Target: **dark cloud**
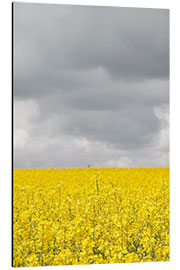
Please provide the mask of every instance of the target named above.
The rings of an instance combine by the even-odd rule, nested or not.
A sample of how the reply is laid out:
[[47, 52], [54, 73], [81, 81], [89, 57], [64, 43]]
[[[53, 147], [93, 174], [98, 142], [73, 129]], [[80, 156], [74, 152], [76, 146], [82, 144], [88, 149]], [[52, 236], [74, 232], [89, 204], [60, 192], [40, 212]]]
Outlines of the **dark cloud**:
[[[160, 158], [162, 153], [164, 165], [168, 163], [168, 152], [167, 141], [168, 133], [167, 124], [167, 119], [162, 112], [164, 107], [168, 115], [169, 91], [169, 10], [152, 9], [101, 7], [62, 5], [15, 3], [14, 14], [14, 32], [15, 36], [14, 45], [15, 64], [14, 69], [14, 92], [16, 99], [17, 114], [15, 159], [16, 166], [41, 167], [58, 166], [83, 166], [90, 161], [99, 166], [125, 166], [125, 164], [132, 166], [141, 166], [162, 165]], [[26, 110], [24, 118], [19, 116]]]
[[91, 141], [100, 141], [105, 142], [109, 144], [115, 144], [115, 148], [116, 147], [123, 149], [142, 147], [146, 144], [149, 144], [150, 140], [154, 133], [156, 133], [159, 127], [159, 122], [152, 110], [148, 108], [141, 108], [135, 107], [128, 110], [116, 111], [84, 111], [83, 113], [79, 113], [79, 111], [74, 111], [69, 115], [67, 117], [67, 121], [64, 125], [64, 131], [72, 135], [80, 137], [84, 137]]
[[128, 79], [161, 78], [168, 77], [169, 71], [169, 29], [168, 10], [119, 8], [76, 6], [60, 5], [24, 4], [16, 3], [15, 17], [16, 21], [15, 26], [16, 52], [17, 57], [16, 62], [17, 68], [22, 69], [27, 68], [29, 72], [44, 69], [44, 66], [53, 71], [71, 69], [79, 70], [90, 69], [101, 67], [105, 68], [112, 76], [123, 79], [128, 78]]

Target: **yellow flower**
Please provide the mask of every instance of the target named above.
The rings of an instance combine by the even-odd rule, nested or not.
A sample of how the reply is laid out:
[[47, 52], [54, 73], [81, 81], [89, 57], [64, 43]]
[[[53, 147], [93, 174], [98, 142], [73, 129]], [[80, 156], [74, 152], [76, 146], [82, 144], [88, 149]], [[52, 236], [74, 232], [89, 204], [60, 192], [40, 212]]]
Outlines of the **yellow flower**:
[[13, 226], [14, 232], [13, 239], [14, 267], [53, 265], [104, 263], [115, 263], [149, 261], [169, 261], [169, 168], [135, 168], [129, 169], [105, 168], [99, 169], [95, 168], [57, 169], [14, 169], [14, 198], [13, 207], [14, 217]]

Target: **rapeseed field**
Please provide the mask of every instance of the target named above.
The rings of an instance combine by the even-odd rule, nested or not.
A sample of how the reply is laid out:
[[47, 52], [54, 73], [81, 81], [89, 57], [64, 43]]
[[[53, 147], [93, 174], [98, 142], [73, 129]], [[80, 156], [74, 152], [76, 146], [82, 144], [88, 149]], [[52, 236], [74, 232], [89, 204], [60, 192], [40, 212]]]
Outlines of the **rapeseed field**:
[[129, 169], [109, 168], [78, 168], [76, 169], [14, 169], [14, 191], [13, 214], [14, 218], [13, 225], [13, 263], [15, 267], [34, 266], [67, 265], [96, 264], [137, 262], [168, 261], [170, 256], [169, 247], [169, 168], [133, 168]]

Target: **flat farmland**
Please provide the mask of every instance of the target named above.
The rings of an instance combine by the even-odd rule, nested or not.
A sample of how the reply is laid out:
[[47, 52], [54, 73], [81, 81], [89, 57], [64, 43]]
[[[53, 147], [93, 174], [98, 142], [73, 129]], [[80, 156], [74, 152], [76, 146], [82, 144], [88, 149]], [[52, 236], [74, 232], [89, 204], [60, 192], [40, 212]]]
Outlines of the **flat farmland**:
[[13, 225], [13, 261], [14, 267], [60, 265], [98, 264], [136, 262], [169, 261], [169, 168], [130, 168], [126, 169], [112, 168], [91, 168], [57, 169], [14, 169], [14, 191], [13, 214], [14, 218]]

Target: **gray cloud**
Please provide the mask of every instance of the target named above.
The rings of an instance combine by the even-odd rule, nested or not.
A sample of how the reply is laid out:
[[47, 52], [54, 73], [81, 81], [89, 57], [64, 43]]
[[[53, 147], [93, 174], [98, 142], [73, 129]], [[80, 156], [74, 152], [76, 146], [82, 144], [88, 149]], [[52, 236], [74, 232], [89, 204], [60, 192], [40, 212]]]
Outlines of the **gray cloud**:
[[[41, 71], [41, 67], [45, 66], [55, 70], [76, 69], [90, 69], [99, 67], [103, 67], [113, 76], [123, 79], [128, 78], [133, 79], [152, 78], [156, 77], [163, 78], [168, 76], [169, 60], [169, 38], [168, 34], [169, 30], [168, 10], [120, 8], [73, 6], [60, 5], [24, 4], [16, 3], [16, 21], [15, 25], [16, 53], [17, 56], [16, 65], [20, 65], [19, 69], [24, 68], [35, 73], [36, 69]], [[23, 55], [20, 58], [19, 54]]]
[[61, 5], [15, 3], [15, 11], [14, 31], [15, 35], [14, 46], [15, 65], [14, 70], [14, 93], [16, 98], [15, 115], [15, 167], [61, 167], [86, 166], [87, 162], [99, 166], [167, 166], [169, 161], [168, 122], [169, 86], [169, 10], [143, 9]]

